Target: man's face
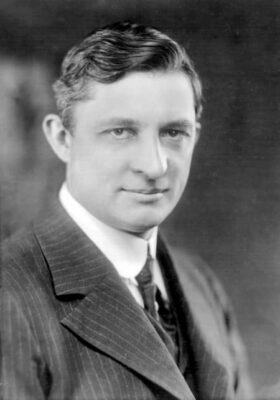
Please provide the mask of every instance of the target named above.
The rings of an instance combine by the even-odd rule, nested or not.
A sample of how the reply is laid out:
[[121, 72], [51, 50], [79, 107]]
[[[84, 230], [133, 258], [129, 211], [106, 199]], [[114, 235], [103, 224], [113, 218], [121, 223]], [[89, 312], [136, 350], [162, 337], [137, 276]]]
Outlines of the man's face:
[[79, 102], [73, 109], [74, 126], [71, 139], [69, 160], [67, 166], [67, 185], [73, 196], [91, 213], [106, 224], [121, 230], [143, 235], [151, 228], [160, 224], [175, 207], [183, 192], [188, 178], [192, 156], [196, 140], [196, 123], [193, 93], [189, 78], [181, 72], [139, 72], [129, 74], [117, 82], [109, 84], [89, 83], [89, 99]]

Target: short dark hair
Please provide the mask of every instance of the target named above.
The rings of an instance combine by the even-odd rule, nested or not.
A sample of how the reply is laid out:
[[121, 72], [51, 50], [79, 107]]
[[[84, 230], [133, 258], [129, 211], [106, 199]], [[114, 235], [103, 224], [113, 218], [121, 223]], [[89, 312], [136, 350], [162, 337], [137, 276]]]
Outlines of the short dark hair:
[[176, 70], [184, 72], [189, 78], [192, 85], [194, 95], [196, 116], [198, 120], [202, 110], [202, 89], [200, 80], [187, 53], [182, 46], [165, 34], [154, 28], [128, 22], [117, 22], [91, 33], [81, 42], [69, 50], [62, 63], [61, 76], [53, 85], [58, 111], [66, 128], [71, 127], [71, 107], [75, 102], [83, 100], [87, 97], [87, 83], [91, 80], [101, 83], [112, 83], [120, 79], [130, 72], [163, 71]]

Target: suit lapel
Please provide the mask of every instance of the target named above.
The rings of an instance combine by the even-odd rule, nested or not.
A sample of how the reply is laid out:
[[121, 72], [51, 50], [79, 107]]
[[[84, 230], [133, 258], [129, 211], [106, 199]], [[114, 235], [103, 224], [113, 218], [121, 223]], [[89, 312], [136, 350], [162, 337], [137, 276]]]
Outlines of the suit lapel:
[[180, 262], [173, 262], [170, 257], [170, 253], [159, 237], [159, 257], [162, 265], [165, 265], [166, 273], [174, 288], [176, 280], [178, 283], [178, 289], [174, 292], [180, 297], [179, 302], [183, 311], [180, 316], [182, 328], [188, 331], [189, 339], [194, 358], [195, 375], [198, 397], [202, 399], [212, 400], [217, 399], [225, 399], [229, 400], [233, 398], [232, 388], [233, 386], [232, 382], [230, 358], [227, 350], [227, 346], [220, 330], [222, 322], [219, 319], [217, 311], [217, 304], [211, 304], [211, 294], [207, 300], [209, 288], [205, 283], [197, 269], [189, 260], [184, 259], [184, 271], [179, 269]]
[[76, 307], [62, 318], [61, 323], [85, 341], [159, 386], [177, 398], [183, 400], [195, 400], [189, 388], [174, 361], [141, 308], [136, 302], [114, 268], [99, 249], [91, 242], [68, 216], [59, 204], [56, 204], [50, 216], [35, 226], [35, 233], [49, 265], [53, 281], [55, 292], [58, 298], [72, 298], [76, 295], [84, 297], [76, 303]]

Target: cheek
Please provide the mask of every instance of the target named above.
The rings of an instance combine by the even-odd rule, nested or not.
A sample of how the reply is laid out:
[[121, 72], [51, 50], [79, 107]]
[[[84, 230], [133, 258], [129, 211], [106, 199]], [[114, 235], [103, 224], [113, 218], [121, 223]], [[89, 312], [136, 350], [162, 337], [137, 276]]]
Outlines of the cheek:
[[117, 167], [110, 163], [110, 159], [89, 159], [80, 166], [80, 170], [79, 175], [83, 181], [85, 186], [87, 186], [93, 190], [98, 191], [98, 196], [101, 197], [103, 196], [104, 198], [109, 196], [115, 191], [117, 187], [121, 182], [122, 175], [121, 174]]
[[187, 155], [185, 156], [181, 156], [174, 159], [172, 164], [170, 167], [171, 174], [173, 179], [183, 182], [187, 180], [189, 174], [191, 162], [191, 158]]
[[174, 194], [177, 198], [181, 196], [185, 188], [188, 181], [191, 163], [189, 159], [187, 158], [188, 159], [183, 159], [177, 160], [176, 164], [174, 165], [173, 166], [172, 171], [170, 168], [170, 181], [173, 187], [174, 193]]

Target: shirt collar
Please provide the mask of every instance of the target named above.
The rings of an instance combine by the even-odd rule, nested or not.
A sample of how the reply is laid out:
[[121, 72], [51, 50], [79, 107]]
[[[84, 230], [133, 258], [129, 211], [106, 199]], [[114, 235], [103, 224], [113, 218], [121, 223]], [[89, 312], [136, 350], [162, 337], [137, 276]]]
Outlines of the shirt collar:
[[64, 182], [59, 193], [59, 198], [62, 205], [68, 214], [80, 228], [95, 244], [105, 255], [111, 262], [117, 270], [121, 277], [128, 279], [133, 279], [140, 271], [145, 263], [147, 255], [147, 244], [149, 244], [151, 256], [155, 259], [156, 255], [157, 237], [158, 227], [153, 228], [151, 236], [148, 241], [144, 239], [129, 233], [115, 229], [105, 224], [90, 213], [73, 197]]

